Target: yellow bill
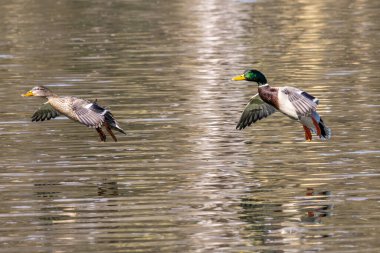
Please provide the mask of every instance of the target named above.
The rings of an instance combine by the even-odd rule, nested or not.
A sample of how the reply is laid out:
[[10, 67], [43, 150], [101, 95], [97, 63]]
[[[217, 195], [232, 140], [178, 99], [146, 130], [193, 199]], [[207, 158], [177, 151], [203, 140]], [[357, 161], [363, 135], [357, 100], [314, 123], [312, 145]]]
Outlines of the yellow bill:
[[24, 97], [34, 96], [32, 91], [28, 91], [27, 93], [20, 95]]
[[237, 81], [246, 80], [244, 75], [240, 75], [233, 77], [232, 80]]

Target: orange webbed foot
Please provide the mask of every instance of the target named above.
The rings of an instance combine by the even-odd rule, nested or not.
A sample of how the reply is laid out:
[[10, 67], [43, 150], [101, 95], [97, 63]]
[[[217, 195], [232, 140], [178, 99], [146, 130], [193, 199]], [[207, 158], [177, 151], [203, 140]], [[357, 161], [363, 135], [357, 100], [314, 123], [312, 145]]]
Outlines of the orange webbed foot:
[[101, 127], [97, 127], [99, 128], [96, 128], [97, 133], [98, 132], [100, 139], [100, 141], [105, 142], [106, 140], [106, 136], [102, 130]]
[[303, 126], [305, 133], [305, 137], [306, 141], [311, 141], [312, 139], [312, 135], [310, 129], [303, 125]]
[[117, 142], [117, 138], [116, 137], [112, 131], [111, 127], [110, 126], [106, 121], [105, 124], [104, 124], [108, 133], [109, 133], [114, 141]]

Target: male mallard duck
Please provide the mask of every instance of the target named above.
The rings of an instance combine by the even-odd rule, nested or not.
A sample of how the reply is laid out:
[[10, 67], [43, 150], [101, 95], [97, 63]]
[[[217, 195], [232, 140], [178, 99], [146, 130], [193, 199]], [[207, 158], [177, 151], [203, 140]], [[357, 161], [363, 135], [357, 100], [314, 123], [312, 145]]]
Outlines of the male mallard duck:
[[324, 123], [322, 119], [316, 110], [319, 100], [306, 92], [296, 88], [287, 86], [283, 87], [270, 87], [264, 75], [260, 71], [252, 69], [246, 71], [241, 75], [233, 77], [232, 80], [238, 81], [241, 80], [253, 81], [258, 83], [258, 93], [250, 99], [243, 112], [236, 128], [240, 130], [272, 114], [277, 110], [291, 118], [300, 122], [303, 126], [305, 133], [305, 137], [307, 141], [311, 141], [312, 137], [311, 133], [317, 134], [323, 141], [331, 138], [331, 131]]
[[73, 120], [83, 124], [91, 128], [95, 128], [99, 135], [101, 141], [106, 141], [106, 136], [102, 129], [103, 125], [116, 143], [117, 140], [111, 129], [114, 129], [124, 134], [126, 134], [114, 118], [110, 111], [98, 105], [96, 101], [92, 102], [83, 99], [70, 96], [59, 96], [55, 94], [50, 90], [43, 86], [38, 86], [33, 88], [33, 89], [22, 95], [27, 97], [31, 96], [44, 97], [49, 100], [41, 106], [32, 116], [32, 121], [40, 121], [49, 120], [56, 117], [60, 114], [64, 115]]

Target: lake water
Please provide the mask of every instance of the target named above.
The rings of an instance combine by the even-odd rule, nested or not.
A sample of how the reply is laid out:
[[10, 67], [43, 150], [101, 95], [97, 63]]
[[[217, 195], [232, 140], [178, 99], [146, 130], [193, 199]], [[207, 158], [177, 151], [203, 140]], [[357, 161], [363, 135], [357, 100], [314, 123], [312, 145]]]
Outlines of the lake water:
[[[108, 1], [36, 1], [11, 0], [0, 3], [0, 103], [1, 111], [0, 134], [0, 252], [338, 252], [380, 252], [380, 159], [379, 130], [380, 60], [380, 1], [262, 1], [258, 0]], [[255, 83], [230, 81], [232, 76], [240, 74], [247, 68], [256, 68], [262, 71], [273, 86], [291, 85], [307, 91], [320, 99], [319, 111], [334, 136], [330, 141], [305, 142], [302, 126], [278, 112], [240, 132], [234, 128], [246, 103], [257, 90]], [[99, 142], [96, 132], [62, 117], [46, 122], [30, 122], [30, 116], [45, 100], [38, 98], [23, 98], [19, 95], [37, 85], [47, 85], [56, 93], [98, 100], [101, 105], [108, 106], [127, 133], [126, 137], [118, 133], [119, 142]]]

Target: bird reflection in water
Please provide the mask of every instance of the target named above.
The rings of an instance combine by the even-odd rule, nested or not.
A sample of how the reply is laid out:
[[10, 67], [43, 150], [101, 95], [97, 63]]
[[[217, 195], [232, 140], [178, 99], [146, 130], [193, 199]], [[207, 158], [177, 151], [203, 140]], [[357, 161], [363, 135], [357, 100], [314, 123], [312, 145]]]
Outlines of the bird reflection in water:
[[[256, 245], [265, 245], [280, 244], [293, 246], [298, 245], [306, 238], [322, 238], [331, 236], [327, 233], [316, 233], [314, 224], [322, 224], [322, 218], [330, 216], [333, 208], [330, 191], [307, 188], [303, 196], [287, 199], [282, 198], [250, 197], [243, 198], [241, 205], [240, 219], [247, 223], [247, 230], [250, 237], [252, 232], [256, 235], [253, 243]], [[256, 193], [260, 195], [264, 193], [260, 191]], [[274, 196], [272, 193], [266, 196]]]
[[102, 182], [97, 185], [98, 192], [98, 196], [105, 197], [111, 197], [118, 196], [119, 194], [119, 190], [117, 182], [113, 181], [104, 181], [106, 182]]
[[313, 188], [307, 188], [306, 193], [306, 199], [308, 199], [312, 202], [305, 202], [305, 205], [303, 209], [305, 213], [301, 218], [302, 223], [303, 222], [314, 223], [320, 223], [323, 217], [325, 217], [330, 216], [333, 205], [330, 203], [328, 201], [330, 197], [331, 193], [330, 191], [317, 191]]

